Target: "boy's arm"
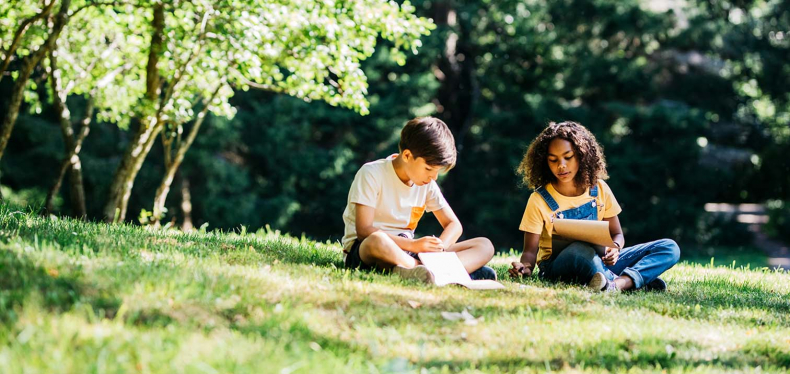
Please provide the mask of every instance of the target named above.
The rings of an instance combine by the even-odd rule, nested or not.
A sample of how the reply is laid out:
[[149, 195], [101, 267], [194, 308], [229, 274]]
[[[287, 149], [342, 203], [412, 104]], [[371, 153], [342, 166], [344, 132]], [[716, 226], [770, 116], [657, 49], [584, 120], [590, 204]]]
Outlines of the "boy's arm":
[[445, 250], [449, 248], [457, 242], [463, 231], [461, 223], [449, 205], [447, 205], [443, 208], [433, 212], [435, 216], [443, 228], [444, 229], [439, 238], [442, 242]]
[[[401, 249], [417, 253], [422, 252], [435, 252], [442, 251], [442, 246], [438, 239], [429, 237], [416, 240], [402, 237], [397, 235], [387, 234]], [[381, 231], [373, 226], [373, 219], [375, 212], [375, 208], [360, 204], [356, 204], [355, 227], [358, 240], [362, 241], [375, 232]]]
[[527, 276], [531, 276], [536, 264], [540, 235], [528, 232], [524, 232], [524, 238], [523, 251], [519, 262], [513, 262], [512, 267], [509, 271], [511, 277]]

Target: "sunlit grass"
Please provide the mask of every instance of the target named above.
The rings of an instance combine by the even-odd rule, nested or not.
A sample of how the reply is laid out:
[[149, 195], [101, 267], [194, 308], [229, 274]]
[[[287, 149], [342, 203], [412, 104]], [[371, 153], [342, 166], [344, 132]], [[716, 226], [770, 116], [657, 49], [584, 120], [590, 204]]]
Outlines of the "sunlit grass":
[[[533, 278], [519, 282], [503, 280], [505, 291], [476, 292], [457, 287], [434, 288], [382, 274], [353, 272], [343, 269], [340, 247], [266, 232], [255, 234], [153, 232], [138, 228], [39, 217], [22, 211], [0, 208], [0, 367], [3, 373], [53, 372], [228, 373], [461, 372], [472, 373], [571, 371], [584, 372], [666, 372], [785, 371], [790, 364], [790, 275], [762, 268], [681, 263], [666, 274], [671, 290], [666, 293], [595, 294], [575, 286], [547, 284]], [[493, 265], [502, 277], [515, 255], [496, 257]], [[475, 318], [457, 321], [445, 319], [441, 313], [467, 311]]]

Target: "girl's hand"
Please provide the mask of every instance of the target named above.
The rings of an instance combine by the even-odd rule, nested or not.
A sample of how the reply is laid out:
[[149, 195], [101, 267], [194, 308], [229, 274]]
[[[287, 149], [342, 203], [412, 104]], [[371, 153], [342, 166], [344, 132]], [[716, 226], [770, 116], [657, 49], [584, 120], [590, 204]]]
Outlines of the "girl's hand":
[[444, 245], [441, 239], [433, 236], [428, 236], [418, 239], [414, 240], [411, 247], [411, 251], [416, 253], [427, 252], [440, 252], [444, 251]]
[[604, 264], [608, 266], [612, 266], [616, 264], [616, 263], [619, 258], [619, 251], [621, 251], [617, 248], [611, 247], [607, 247], [606, 250], [606, 254], [602, 259]]
[[528, 277], [532, 275], [532, 270], [520, 262], [512, 262], [512, 268], [508, 270], [509, 273], [512, 278]]

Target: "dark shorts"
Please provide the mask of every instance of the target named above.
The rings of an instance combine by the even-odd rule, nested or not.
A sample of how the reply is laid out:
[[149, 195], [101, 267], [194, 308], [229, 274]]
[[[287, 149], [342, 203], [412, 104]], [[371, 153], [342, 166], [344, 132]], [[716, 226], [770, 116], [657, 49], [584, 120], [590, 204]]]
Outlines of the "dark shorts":
[[365, 263], [361, 260], [359, 252], [361, 241], [355, 240], [346, 256], [345, 263], [345, 267], [351, 269], [368, 270], [373, 270], [374, 267]]
[[[375, 270], [375, 267], [367, 264], [362, 261], [359, 252], [361, 241], [355, 240], [346, 257], [345, 262], [345, 267], [351, 269], [356, 269], [369, 271], [370, 270]], [[403, 250], [405, 253], [412, 257], [416, 260], [419, 261], [417, 253], [412, 252]], [[398, 236], [407, 237], [407, 236], [403, 234], [399, 234]]]

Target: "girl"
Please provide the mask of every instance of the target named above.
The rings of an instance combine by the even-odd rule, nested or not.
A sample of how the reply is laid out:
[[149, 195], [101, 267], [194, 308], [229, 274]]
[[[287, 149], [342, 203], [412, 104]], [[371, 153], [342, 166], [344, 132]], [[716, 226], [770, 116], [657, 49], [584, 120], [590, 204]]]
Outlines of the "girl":
[[[608, 178], [602, 149], [591, 132], [576, 122], [549, 123], [531, 144], [518, 169], [524, 183], [535, 190], [530, 196], [519, 229], [524, 232], [523, 253], [519, 262], [513, 262], [509, 272], [512, 277], [531, 276], [536, 265], [540, 265], [539, 276], [545, 279], [584, 284], [595, 290], [608, 291], [635, 289], [666, 290], [666, 284], [659, 276], [674, 265], [679, 259], [679, 248], [673, 240], [665, 239], [624, 248], [625, 239], [617, 216], [621, 209], [608, 185], [603, 181]], [[599, 257], [589, 243], [575, 242], [561, 251], [553, 252], [551, 245], [551, 234], [553, 230], [553, 219], [608, 220], [610, 232], [616, 247], [606, 249], [605, 256]]]

